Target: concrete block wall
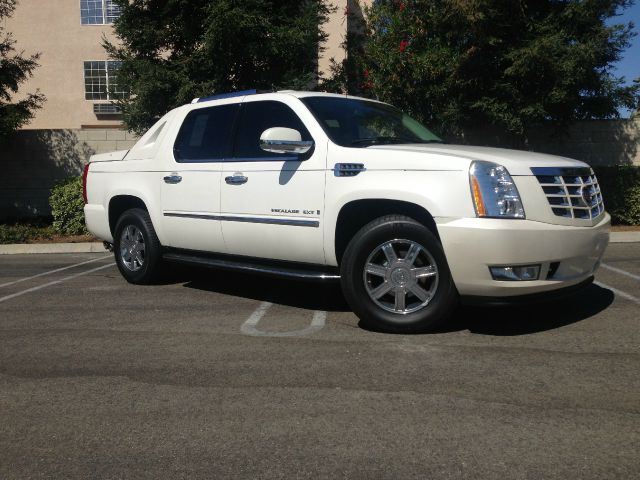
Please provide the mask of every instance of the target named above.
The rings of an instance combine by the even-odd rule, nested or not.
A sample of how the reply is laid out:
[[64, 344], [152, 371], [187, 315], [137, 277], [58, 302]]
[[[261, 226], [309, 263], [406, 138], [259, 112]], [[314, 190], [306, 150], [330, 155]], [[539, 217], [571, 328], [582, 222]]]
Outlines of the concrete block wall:
[[64, 130], [30, 130], [20, 131], [0, 145], [0, 164], [4, 172], [0, 177], [0, 222], [8, 219], [50, 215], [50, 209], [48, 201], [51, 189], [57, 182], [81, 174], [84, 166], [92, 154], [132, 148], [138, 138], [128, 132], [112, 129], [66, 129]]
[[584, 121], [574, 124], [564, 133], [555, 132], [548, 128], [541, 128], [533, 132], [530, 138], [530, 150], [539, 151], [573, 158], [584, 161], [592, 165], [640, 165], [640, 118], [629, 120], [622, 120], [608, 121], [604, 120]]
[[[21, 131], [0, 147], [0, 164], [4, 171], [0, 178], [0, 222], [9, 218], [48, 215], [50, 211], [48, 200], [51, 188], [58, 181], [80, 174], [89, 157], [93, 154], [128, 149], [135, 143], [136, 137], [128, 132], [116, 129], [91, 129], [67, 130], [35, 130]], [[629, 120], [593, 121], [577, 122], [564, 135], [548, 127], [542, 127], [531, 132], [525, 149], [569, 157], [585, 161], [593, 165], [640, 165], [640, 118]], [[485, 128], [467, 132], [463, 138], [449, 140], [468, 144], [523, 148], [501, 132]]]
[[524, 146], [503, 132], [490, 128], [482, 128], [466, 132], [463, 139], [451, 139], [452, 141], [459, 140], [466, 144], [517, 148], [567, 157], [587, 162], [591, 165], [640, 165], [640, 117], [633, 119], [581, 121], [574, 124], [565, 132], [558, 131], [548, 126], [542, 126], [533, 130], [528, 133], [528, 143]]
[[78, 140], [84, 143], [96, 153], [104, 153], [119, 150], [125, 150], [131, 148], [136, 142], [138, 137], [131, 133], [126, 131], [114, 129], [85, 129], [75, 131]]

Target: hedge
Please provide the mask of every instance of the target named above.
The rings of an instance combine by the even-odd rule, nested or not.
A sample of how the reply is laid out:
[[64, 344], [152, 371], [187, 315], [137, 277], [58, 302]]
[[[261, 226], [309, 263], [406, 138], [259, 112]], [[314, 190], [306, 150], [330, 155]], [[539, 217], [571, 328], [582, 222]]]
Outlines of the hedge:
[[0, 224], [0, 244], [8, 244], [27, 243], [35, 240], [48, 239], [52, 239], [54, 232], [52, 227], [43, 225], [37, 222], [34, 223]]
[[602, 193], [606, 210], [611, 214], [613, 224], [634, 225], [640, 225], [640, 167], [636, 166], [601, 166], [592, 168], [597, 176]]
[[75, 177], [57, 184], [52, 189], [49, 201], [52, 210], [53, 222], [53, 227], [58, 234], [65, 235], [84, 235], [89, 233], [86, 228], [84, 214], [84, 205], [82, 181], [82, 177]]

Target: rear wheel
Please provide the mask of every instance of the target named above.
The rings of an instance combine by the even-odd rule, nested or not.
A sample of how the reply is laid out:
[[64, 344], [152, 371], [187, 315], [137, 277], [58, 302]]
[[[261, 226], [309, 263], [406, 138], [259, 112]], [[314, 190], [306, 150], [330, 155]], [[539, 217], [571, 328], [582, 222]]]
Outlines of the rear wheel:
[[117, 222], [114, 234], [114, 251], [117, 265], [122, 275], [128, 282], [136, 284], [147, 284], [152, 283], [159, 277], [161, 264], [161, 246], [154, 229], [151, 220], [147, 211], [136, 208], [125, 211]]
[[443, 250], [437, 238], [423, 225], [408, 217], [396, 215], [389, 215], [375, 220], [363, 227], [350, 242], [344, 254], [341, 265], [341, 279], [343, 291], [348, 302], [356, 314], [368, 325], [378, 330], [407, 332], [433, 330], [455, 309], [457, 302], [457, 293], [451, 277]]

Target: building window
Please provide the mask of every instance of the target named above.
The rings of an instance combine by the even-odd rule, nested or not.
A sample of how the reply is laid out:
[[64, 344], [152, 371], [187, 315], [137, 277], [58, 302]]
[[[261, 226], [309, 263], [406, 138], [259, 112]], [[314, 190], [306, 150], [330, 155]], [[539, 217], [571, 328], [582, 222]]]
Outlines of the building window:
[[81, 23], [84, 25], [111, 24], [118, 18], [121, 12], [121, 8], [115, 4], [113, 0], [80, 0], [81, 18]]
[[85, 100], [114, 100], [124, 98], [128, 96], [128, 92], [118, 87], [116, 80], [116, 74], [121, 62], [115, 61], [84, 61], [85, 95]]

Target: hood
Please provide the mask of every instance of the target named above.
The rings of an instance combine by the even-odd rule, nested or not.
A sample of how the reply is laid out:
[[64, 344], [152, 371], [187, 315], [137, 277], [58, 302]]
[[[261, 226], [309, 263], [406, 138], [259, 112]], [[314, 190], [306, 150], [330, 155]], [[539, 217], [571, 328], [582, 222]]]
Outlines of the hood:
[[533, 152], [496, 148], [441, 144], [411, 144], [409, 145], [376, 145], [365, 148], [369, 150], [392, 150], [397, 152], [428, 153], [432, 155], [441, 155], [452, 156], [472, 160], [490, 161], [505, 166], [510, 174], [515, 176], [532, 175], [530, 167], [589, 167], [586, 163], [569, 158]]

